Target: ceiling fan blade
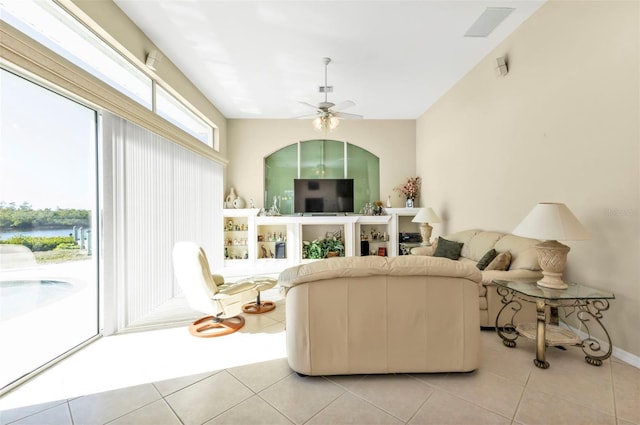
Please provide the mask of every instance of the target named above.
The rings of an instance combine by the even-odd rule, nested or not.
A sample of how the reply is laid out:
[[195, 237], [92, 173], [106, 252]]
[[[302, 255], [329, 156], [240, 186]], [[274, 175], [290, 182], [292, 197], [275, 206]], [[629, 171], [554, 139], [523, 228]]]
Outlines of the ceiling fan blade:
[[312, 119], [317, 117], [318, 116], [317, 112], [316, 114], [306, 114], [294, 117], [292, 118], [295, 119]]
[[351, 101], [352, 100], [348, 100], [346, 101], [340, 102], [339, 104], [335, 105], [331, 108], [334, 111], [339, 111], [355, 106], [355, 102]]
[[361, 115], [347, 113], [337, 112], [333, 114], [336, 117], [344, 119], [363, 119], [363, 116]]
[[313, 105], [309, 103], [302, 101], [298, 101], [298, 103], [299, 103], [306, 106], [310, 107], [316, 110], [318, 110], [319, 109], [317, 105]]

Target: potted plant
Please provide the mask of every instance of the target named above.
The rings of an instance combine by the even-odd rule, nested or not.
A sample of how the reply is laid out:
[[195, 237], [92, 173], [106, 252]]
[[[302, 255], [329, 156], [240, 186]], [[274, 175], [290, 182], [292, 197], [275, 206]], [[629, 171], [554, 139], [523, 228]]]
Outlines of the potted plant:
[[323, 248], [324, 258], [329, 257], [344, 256], [344, 252], [345, 250], [343, 242], [339, 239], [335, 237], [331, 237], [333, 238], [328, 238], [324, 239], [322, 247]]
[[323, 239], [318, 239], [311, 241], [303, 241], [303, 258], [308, 259], [319, 259], [338, 256], [344, 256], [345, 249], [342, 241], [335, 237], [331, 237]]
[[319, 259], [324, 258], [323, 249], [323, 242], [317, 239], [310, 242], [308, 241], [303, 241], [303, 249], [302, 247], [303, 254], [303, 258], [308, 259]]

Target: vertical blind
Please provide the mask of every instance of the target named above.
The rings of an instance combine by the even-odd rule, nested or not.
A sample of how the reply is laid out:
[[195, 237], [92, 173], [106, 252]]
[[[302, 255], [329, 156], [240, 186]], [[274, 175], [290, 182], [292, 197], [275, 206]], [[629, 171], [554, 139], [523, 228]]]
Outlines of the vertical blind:
[[171, 257], [174, 244], [181, 240], [191, 240], [202, 246], [212, 259], [222, 256], [222, 223], [221, 208], [223, 200], [223, 168], [221, 164], [203, 157], [141, 127], [109, 113], [103, 113], [104, 191], [105, 201], [104, 222], [105, 306], [104, 334], [109, 334], [123, 329], [145, 316], [180, 292], [174, 276]]

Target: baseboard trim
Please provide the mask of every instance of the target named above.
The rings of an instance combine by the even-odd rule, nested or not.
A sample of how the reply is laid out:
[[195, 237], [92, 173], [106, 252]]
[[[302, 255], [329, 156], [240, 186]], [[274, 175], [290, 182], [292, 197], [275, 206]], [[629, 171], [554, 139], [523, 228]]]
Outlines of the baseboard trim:
[[[640, 357], [619, 348], [614, 345], [612, 348], [612, 357], [622, 361], [640, 369]], [[567, 324], [561, 321], [561, 326], [565, 327], [578, 335], [582, 339], [586, 339], [589, 335], [585, 332]], [[603, 346], [607, 345], [606, 341], [593, 337], [599, 343]]]

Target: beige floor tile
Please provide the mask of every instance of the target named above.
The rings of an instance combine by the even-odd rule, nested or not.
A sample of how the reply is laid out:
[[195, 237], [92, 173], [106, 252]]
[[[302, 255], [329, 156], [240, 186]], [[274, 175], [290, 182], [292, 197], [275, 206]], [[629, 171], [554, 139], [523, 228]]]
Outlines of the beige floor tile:
[[285, 314], [286, 308], [285, 303], [283, 299], [279, 298], [279, 295], [274, 297], [262, 297], [262, 300], [266, 300], [275, 301], [276, 307], [275, 309], [271, 311], [266, 313], [261, 313], [269, 318], [273, 320], [284, 322], [285, 318]]
[[259, 394], [265, 401], [285, 415], [296, 424], [300, 424], [304, 423], [346, 391], [343, 388], [321, 377], [299, 377], [296, 373], [291, 375], [260, 392]]
[[340, 425], [344, 424], [363, 425], [386, 424], [390, 425], [403, 424], [404, 422], [390, 415], [382, 410], [350, 393], [344, 393], [316, 415], [305, 424], [312, 425]]
[[638, 423], [630, 422], [623, 419], [617, 419], [617, 425], [638, 425]]
[[566, 352], [554, 348], [548, 350], [549, 354], [548, 359], [551, 365], [548, 369], [533, 368], [528, 386], [529, 388], [565, 398], [583, 406], [597, 409], [609, 415], [614, 415], [615, 409], [613, 394], [613, 386], [611, 374], [611, 363], [607, 361], [600, 367], [593, 366], [584, 361], [584, 355], [578, 347], [569, 347]]
[[293, 423], [258, 396], [253, 396], [209, 421], [204, 425], [291, 425]]
[[245, 325], [237, 332], [246, 333], [253, 333], [258, 332], [262, 329], [280, 322], [269, 317], [265, 314], [244, 314], [242, 315], [245, 319]]
[[145, 384], [132, 387], [104, 392], [85, 396], [69, 401], [69, 405], [75, 424], [100, 424], [108, 422], [134, 410], [153, 402], [161, 398], [159, 393], [152, 384]]
[[490, 338], [486, 336], [486, 330], [480, 334], [484, 336], [482, 339], [482, 347], [481, 356], [490, 351], [492, 351], [507, 355], [512, 362], [523, 367], [530, 367], [533, 363], [533, 359], [535, 358], [536, 348], [535, 342], [522, 337], [516, 339], [516, 347], [508, 347], [503, 344], [502, 340], [494, 330], [490, 332], [491, 336]]
[[448, 392], [453, 393], [462, 398], [484, 408], [504, 416], [512, 418], [524, 389], [523, 385], [480, 368], [480, 369], [472, 373], [453, 373], [435, 378], [431, 378], [428, 383]]
[[450, 375], [456, 376], [457, 375], [465, 376], [471, 373], [472, 375], [476, 371], [468, 373], [417, 373], [409, 374], [424, 383], [433, 387], [437, 387], [437, 384]]
[[108, 425], [179, 425], [183, 424], [180, 420], [164, 400], [159, 400], [133, 411], [113, 421], [108, 423]]
[[417, 424], [452, 425], [507, 425], [511, 424], [511, 419], [505, 417], [489, 411], [460, 398], [436, 389], [426, 402], [419, 410], [415, 416], [407, 423], [410, 425]]
[[281, 380], [294, 372], [290, 368], [286, 358], [281, 358], [268, 361], [250, 364], [227, 369], [227, 371], [247, 386], [256, 393]]
[[5, 424], [16, 421], [18, 419], [33, 415], [39, 412], [44, 411], [53, 407], [63, 404], [66, 406], [67, 400], [59, 400], [46, 403], [39, 404], [0, 411], [0, 424], [4, 425]]
[[509, 348], [505, 346], [497, 349], [482, 349], [481, 356], [480, 368], [484, 370], [514, 381], [524, 385], [529, 378], [532, 367], [535, 367], [530, 354], [523, 354], [524, 350], [519, 347]]
[[172, 394], [164, 399], [186, 425], [199, 425], [211, 419], [232, 407], [240, 403], [253, 395], [251, 391], [225, 370]]
[[616, 421], [614, 416], [606, 414], [599, 410], [590, 408], [576, 403], [570, 400], [547, 393], [531, 389], [527, 389], [520, 404], [515, 420], [525, 425], [615, 425]]
[[612, 369], [613, 383], [617, 417], [620, 419], [640, 425], [640, 370], [632, 366], [622, 363], [612, 363]]
[[[267, 334], [277, 334], [279, 333], [283, 335], [283, 341], [284, 343], [285, 327], [285, 323], [283, 322], [276, 322], [273, 324], [260, 329], [260, 333]], [[283, 350], [286, 350], [286, 344], [285, 346], [283, 342]]]
[[325, 376], [325, 380], [326, 379], [337, 384], [345, 389], [348, 389], [348, 386], [355, 382], [357, 382], [365, 378], [368, 375], [334, 375], [332, 376]]
[[276, 309], [269, 313], [271, 319], [276, 320], [281, 322], [285, 322], [286, 318], [286, 308], [284, 304], [285, 303], [280, 304], [276, 302]]
[[161, 381], [152, 383], [163, 397], [171, 394], [177, 391], [195, 383], [215, 374], [220, 371], [214, 371], [198, 374], [185, 376]]
[[12, 423], [12, 425], [73, 425], [72, 418], [67, 403], [59, 404], [46, 410], [31, 415]]
[[369, 375], [360, 380], [342, 384], [350, 391], [360, 397], [381, 409], [402, 420], [406, 421], [410, 419], [430, 395], [434, 391], [432, 387], [417, 379], [409, 375], [397, 374], [390, 375]]
[[492, 327], [491, 329], [482, 329], [480, 336], [481, 349], [486, 349], [501, 350], [507, 348], [503, 345], [502, 340], [497, 333]]

